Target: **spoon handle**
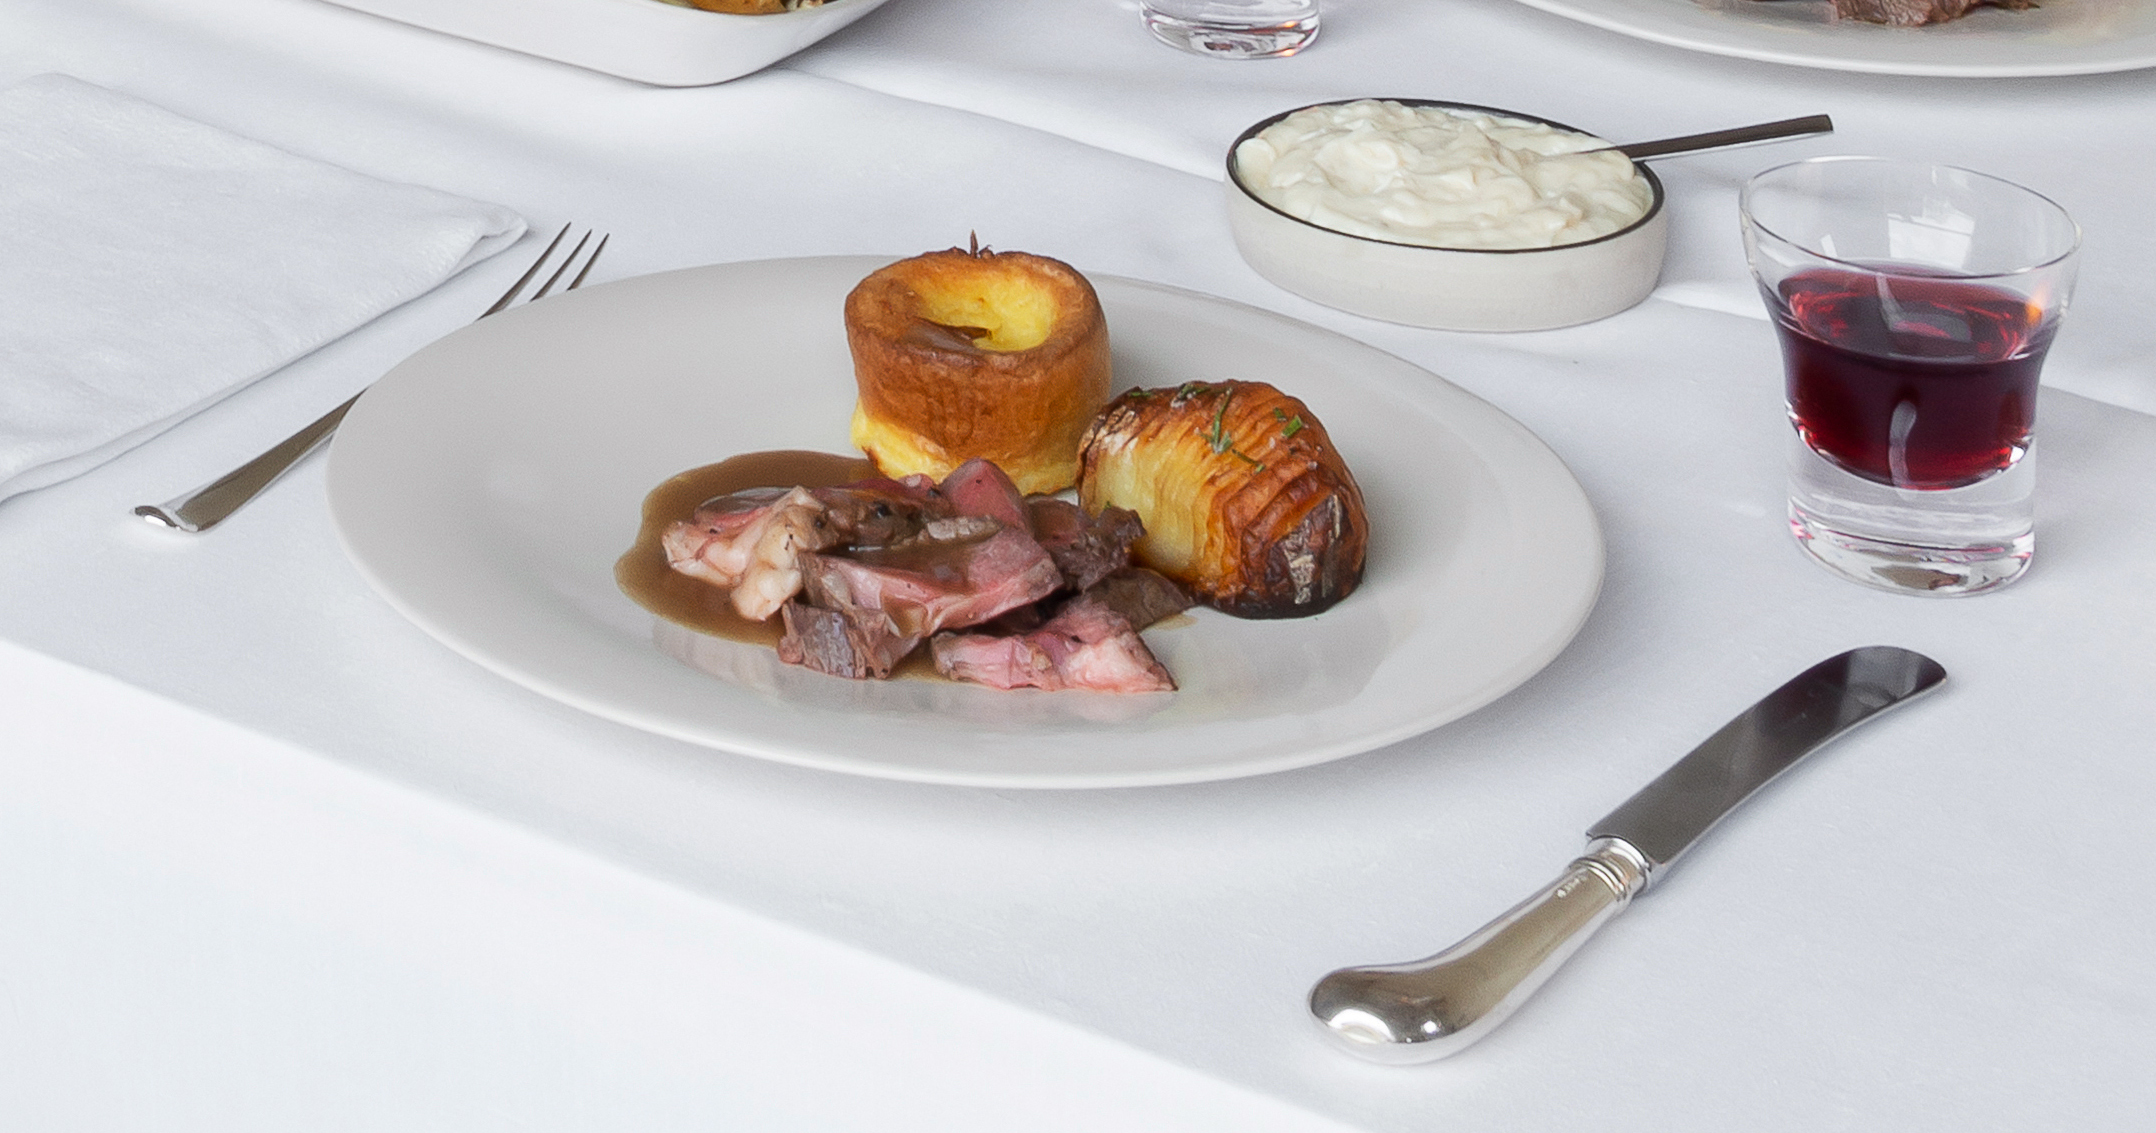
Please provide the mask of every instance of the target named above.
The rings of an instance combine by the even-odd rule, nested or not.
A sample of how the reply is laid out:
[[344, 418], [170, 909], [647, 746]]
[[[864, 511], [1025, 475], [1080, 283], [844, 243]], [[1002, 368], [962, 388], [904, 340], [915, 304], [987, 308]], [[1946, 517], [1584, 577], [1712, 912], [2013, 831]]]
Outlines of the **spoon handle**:
[[1611, 147], [1636, 161], [1654, 157], [1724, 148], [1795, 137], [1831, 133], [1834, 127], [1830, 116], [1822, 114], [1666, 139], [1627, 144]]

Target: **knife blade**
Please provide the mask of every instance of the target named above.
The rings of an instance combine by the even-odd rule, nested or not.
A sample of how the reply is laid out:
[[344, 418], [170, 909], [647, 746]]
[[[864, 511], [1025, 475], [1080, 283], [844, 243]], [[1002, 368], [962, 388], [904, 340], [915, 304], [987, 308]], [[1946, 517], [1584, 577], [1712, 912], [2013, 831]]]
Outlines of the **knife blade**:
[[1597, 930], [1649, 886], [1732, 810], [1811, 753], [1855, 726], [1937, 687], [1946, 677], [1943, 667], [1924, 655], [1894, 646], [1852, 649], [1809, 668], [1746, 710], [1589, 829], [1587, 852], [1541, 891], [1442, 953], [1411, 963], [1344, 968], [1326, 975], [1311, 989], [1310, 1009], [1326, 1033], [1352, 1053], [1383, 1063], [1412, 1063], [1444, 1058], [1478, 1041], [1509, 1016]]

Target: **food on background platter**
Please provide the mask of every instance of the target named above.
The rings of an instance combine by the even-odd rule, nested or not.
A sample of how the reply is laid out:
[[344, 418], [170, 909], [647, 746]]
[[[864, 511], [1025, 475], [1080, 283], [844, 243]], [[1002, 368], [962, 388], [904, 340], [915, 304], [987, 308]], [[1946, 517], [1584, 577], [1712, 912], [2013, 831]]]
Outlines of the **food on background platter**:
[[969, 459], [983, 458], [1003, 469], [1024, 493], [1058, 492], [1075, 482], [1078, 438], [1108, 397], [1112, 380], [1106, 322], [1091, 283], [1061, 261], [1019, 252], [999, 253], [977, 247], [933, 252], [894, 263], [861, 280], [845, 300], [844, 321], [859, 390], [850, 436], [885, 475], [946, 477]]
[[1302, 402], [1265, 383], [1227, 381], [1125, 391], [1097, 417], [1081, 441], [1079, 500], [1090, 514], [1121, 507], [1135, 513], [1146, 531], [1133, 548], [1137, 561], [1190, 588], [1199, 601], [1236, 616], [1255, 618], [1297, 617], [1321, 612], [1354, 591], [1362, 576], [1369, 531], [1361, 489], [1318, 419]]
[[746, 15], [764, 15], [821, 6], [826, 0], [660, 0], [671, 5], [727, 14]]
[[[1133, 515], [1113, 508], [1091, 516], [1064, 500], [1025, 497], [995, 464], [975, 458], [938, 483], [927, 476], [877, 477], [829, 487], [749, 487], [706, 500], [689, 519], [670, 522], [657, 539], [669, 568], [725, 591], [735, 614], [753, 624], [779, 618], [784, 629], [776, 644], [782, 661], [855, 679], [887, 677], [926, 642], [937, 669], [946, 676], [1002, 688], [1085, 689], [1114, 692], [1172, 691], [1176, 685], [1136, 632], [1190, 605], [1174, 582], [1130, 565], [1130, 546], [1143, 532]], [[625, 583], [636, 568], [634, 550], [621, 567]]]
[[2033, 0], [1832, 0], [1833, 18], [1904, 27], [1913, 27], [1947, 22], [1961, 18], [1979, 7], [1990, 6], [2013, 10], [2025, 10], [2040, 6]]

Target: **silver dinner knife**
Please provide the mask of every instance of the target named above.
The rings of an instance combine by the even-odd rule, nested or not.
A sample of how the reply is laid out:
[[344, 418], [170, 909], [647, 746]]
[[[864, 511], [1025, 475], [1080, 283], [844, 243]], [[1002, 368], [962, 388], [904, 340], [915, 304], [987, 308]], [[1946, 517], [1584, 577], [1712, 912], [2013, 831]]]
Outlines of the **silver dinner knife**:
[[1600, 927], [1625, 907], [1730, 811], [1805, 756], [1855, 726], [1938, 686], [1947, 676], [1942, 666], [1922, 654], [1895, 647], [1875, 646], [1851, 650], [1813, 666], [1749, 708], [1588, 830], [1588, 849], [1553, 883], [1446, 951], [1413, 963], [1347, 968], [1332, 972], [1313, 986], [1309, 1006], [1322, 1027], [1347, 1050], [1375, 1061], [1403, 1064], [1441, 1059], [1472, 1045], [1503, 1021]]

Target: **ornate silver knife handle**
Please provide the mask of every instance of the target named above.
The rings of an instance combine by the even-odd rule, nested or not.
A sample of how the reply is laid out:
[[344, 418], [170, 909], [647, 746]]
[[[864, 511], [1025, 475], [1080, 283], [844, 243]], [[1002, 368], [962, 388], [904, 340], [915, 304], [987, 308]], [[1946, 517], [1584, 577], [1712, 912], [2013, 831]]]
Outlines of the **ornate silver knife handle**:
[[1945, 669], [1921, 654], [1892, 647], [1867, 647], [1839, 655], [1811, 668], [1737, 717], [1591, 829], [1587, 851], [1550, 885], [1451, 948], [1418, 962], [1339, 969], [1320, 980], [1312, 990], [1309, 1007], [1326, 1032], [1354, 1054], [1382, 1063], [1415, 1063], [1443, 1058], [1473, 1044], [1513, 1013], [1559, 966], [1727, 813], [1803, 757], [1854, 726], [1940, 685]]
[[1419, 962], [1340, 969], [1324, 977], [1312, 991], [1310, 1006], [1320, 1023], [1351, 1052], [1375, 1061], [1402, 1064], [1436, 1060], [1470, 1046], [1508, 1017], [1606, 922], [1615, 916], [1646, 884], [1646, 864], [1633, 848], [1614, 838], [1599, 841], [1548, 886], [1447, 950]]

